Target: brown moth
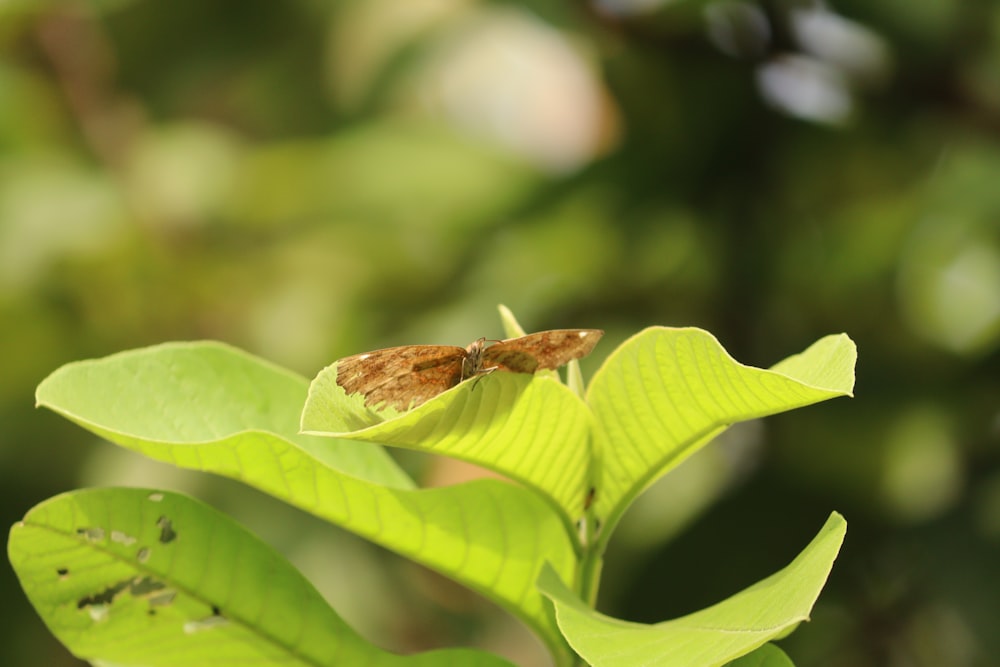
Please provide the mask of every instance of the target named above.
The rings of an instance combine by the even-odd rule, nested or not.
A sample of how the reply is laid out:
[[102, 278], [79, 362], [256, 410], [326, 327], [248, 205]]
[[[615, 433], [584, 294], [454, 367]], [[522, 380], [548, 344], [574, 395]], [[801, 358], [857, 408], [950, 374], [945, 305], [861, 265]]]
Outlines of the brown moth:
[[402, 411], [418, 405], [467, 379], [496, 371], [527, 373], [557, 368], [571, 361], [588, 355], [603, 335], [604, 331], [593, 329], [565, 329], [545, 331], [489, 344], [486, 338], [478, 339], [465, 348], [443, 345], [414, 345], [388, 348], [346, 357], [337, 362], [337, 383], [348, 395], [363, 394], [366, 407], [384, 403]]

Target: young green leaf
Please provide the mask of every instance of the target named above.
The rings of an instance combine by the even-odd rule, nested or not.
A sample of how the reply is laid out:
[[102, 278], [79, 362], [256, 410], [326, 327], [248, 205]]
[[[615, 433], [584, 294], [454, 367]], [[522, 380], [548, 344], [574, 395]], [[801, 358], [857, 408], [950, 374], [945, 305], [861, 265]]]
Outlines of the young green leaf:
[[589, 607], [573, 594], [551, 568], [546, 568], [539, 578], [539, 587], [553, 601], [559, 626], [574, 650], [594, 667], [628, 667], [640, 664], [649, 667], [716, 667], [743, 656], [766, 642], [783, 636], [799, 623], [806, 620], [829, 574], [846, 532], [846, 521], [835, 512], [807, 548], [784, 569], [720, 603], [686, 616], [654, 625], [647, 625], [623, 621], [600, 614]]
[[640, 332], [616, 349], [596, 373], [587, 391], [587, 401], [594, 413], [594, 437], [596, 513], [605, 518], [605, 537], [631, 501], [650, 483], [688, 457], [731, 424], [800, 407], [839, 396], [850, 395], [853, 388], [856, 350], [852, 341], [844, 335], [825, 337], [802, 353], [769, 370], [745, 366], [732, 359], [712, 335], [702, 330], [653, 327]]
[[169, 492], [113, 488], [78, 491], [60, 495], [35, 507], [10, 532], [8, 556], [28, 597], [55, 636], [77, 657], [96, 662], [153, 667], [190, 667], [251, 664], [263, 667], [317, 667], [335, 664], [395, 667], [450, 664], [472, 667], [511, 667], [507, 661], [478, 651], [449, 650], [406, 657], [388, 653], [368, 643], [343, 622], [308, 581], [281, 556], [228, 517], [193, 499]]
[[391, 412], [392, 418], [357, 430], [349, 430], [352, 424], [342, 418], [343, 414], [373, 414], [361, 406], [357, 396], [348, 396], [336, 382], [337, 367], [335, 363], [322, 371], [312, 384], [302, 415], [302, 432], [409, 448], [459, 458], [499, 472], [535, 489], [560, 509], [568, 524], [582, 512], [590, 450], [591, 415], [583, 401], [565, 386], [548, 378], [536, 378], [527, 374], [495, 373], [470, 380], [439, 395], [405, 414]]

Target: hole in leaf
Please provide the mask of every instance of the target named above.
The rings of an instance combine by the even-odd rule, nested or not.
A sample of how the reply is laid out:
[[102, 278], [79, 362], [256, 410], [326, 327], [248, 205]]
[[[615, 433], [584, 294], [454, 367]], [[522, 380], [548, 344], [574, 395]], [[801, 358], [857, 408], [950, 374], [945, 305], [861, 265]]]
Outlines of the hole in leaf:
[[166, 544], [176, 539], [177, 535], [172, 526], [172, 521], [165, 516], [160, 516], [157, 521], [157, 525], [160, 529], [160, 534], [159, 541], [164, 544]]
[[106, 606], [111, 604], [117, 595], [126, 589], [130, 585], [130, 580], [123, 580], [112, 585], [106, 588], [102, 591], [93, 595], [84, 597], [78, 600], [77, 605], [78, 609], [95, 606]]
[[122, 580], [111, 585], [99, 592], [82, 598], [77, 601], [77, 609], [87, 608], [93, 619], [95, 612], [92, 608], [99, 607], [104, 610], [99, 613], [102, 618], [107, 615], [107, 611], [117, 598], [126, 591], [134, 597], [139, 598], [145, 598], [151, 606], [164, 606], [172, 603], [176, 595], [176, 591], [169, 588], [162, 582], [147, 576], [148, 577], [136, 577]]
[[136, 538], [132, 537], [121, 531], [113, 530], [110, 535], [111, 535], [111, 541], [123, 544], [127, 546], [133, 544], [137, 541]]
[[217, 607], [213, 606], [213, 614], [202, 619], [187, 622], [183, 625], [183, 629], [186, 634], [192, 634], [228, 624], [228, 620], [217, 612]]
[[87, 611], [91, 619], [95, 622], [99, 622], [103, 621], [108, 617], [110, 610], [108, 606], [101, 604], [96, 604], [88, 607]]
[[92, 542], [99, 542], [104, 540], [105, 532], [103, 528], [99, 527], [81, 527], [76, 530], [77, 534]]
[[148, 595], [162, 590], [166, 588], [165, 584], [150, 577], [133, 578], [129, 583], [129, 592], [133, 595], [139, 597]]

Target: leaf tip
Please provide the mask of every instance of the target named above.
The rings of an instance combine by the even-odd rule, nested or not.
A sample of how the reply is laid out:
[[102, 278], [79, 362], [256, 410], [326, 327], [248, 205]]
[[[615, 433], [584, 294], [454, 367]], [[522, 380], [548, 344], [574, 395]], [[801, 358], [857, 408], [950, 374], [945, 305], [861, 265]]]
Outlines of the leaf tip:
[[510, 338], [522, 337], [527, 334], [516, 318], [512, 311], [505, 304], [498, 304], [498, 310], [503, 328], [506, 336]]

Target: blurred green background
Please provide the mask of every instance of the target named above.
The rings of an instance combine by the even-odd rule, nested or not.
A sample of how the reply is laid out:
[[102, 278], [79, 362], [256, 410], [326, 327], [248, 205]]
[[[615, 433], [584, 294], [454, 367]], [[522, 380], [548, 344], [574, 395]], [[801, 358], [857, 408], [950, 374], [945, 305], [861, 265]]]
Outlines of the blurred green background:
[[[507, 616], [441, 578], [234, 483], [176, 470], [125, 454], [33, 405], [33, 387], [60, 364], [170, 339], [222, 339], [309, 376], [339, 356], [394, 344], [467, 342], [501, 334], [495, 304], [508, 304], [528, 330], [596, 326], [609, 332], [583, 370], [588, 374], [618, 342], [648, 325], [695, 325], [711, 330], [740, 362], [766, 367], [828, 333], [847, 331], [860, 346], [857, 396], [738, 427], [655, 486], [632, 511], [608, 553], [601, 609], [635, 621], [660, 621], [717, 601], [785, 565], [837, 509], [850, 521], [847, 541], [812, 620], [782, 644], [799, 666], [964, 666], [1000, 665], [1000, 118], [1000, 5], [989, 2], [554, 0], [61, 1], [0, 1], [0, 507], [7, 526], [50, 495], [85, 485], [126, 484], [181, 489], [236, 515], [300, 566], [354, 626], [379, 645], [405, 652], [456, 644], [485, 647], [528, 665], [545, 664], [539, 647]], [[9, 567], [0, 568], [0, 665], [75, 665], [30, 609]], [[469, 473], [446, 462], [410, 460], [428, 483], [449, 483]]]

